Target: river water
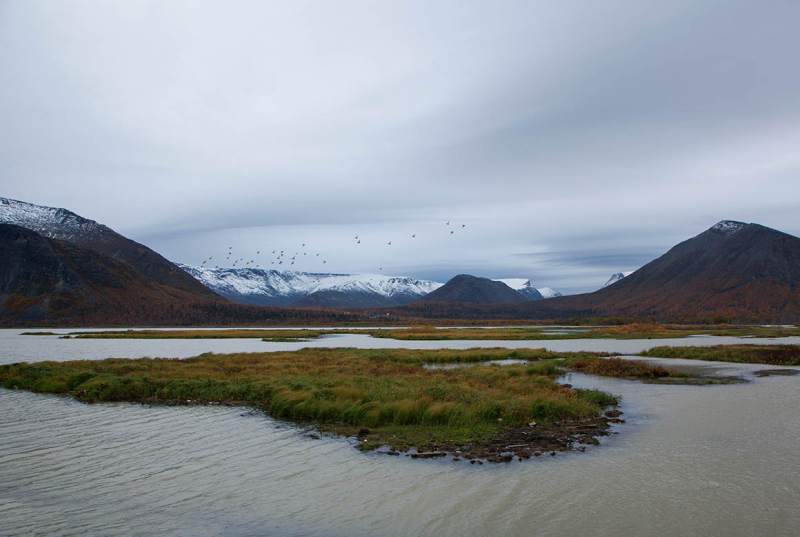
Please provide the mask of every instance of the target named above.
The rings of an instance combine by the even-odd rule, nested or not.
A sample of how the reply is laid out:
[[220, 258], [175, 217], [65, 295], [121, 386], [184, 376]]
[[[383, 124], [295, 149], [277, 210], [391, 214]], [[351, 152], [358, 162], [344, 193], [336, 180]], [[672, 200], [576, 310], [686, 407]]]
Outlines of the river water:
[[[446, 460], [424, 461], [357, 451], [348, 438], [310, 438], [304, 429], [278, 422], [248, 408], [214, 407], [158, 407], [129, 404], [81, 404], [65, 398], [0, 389], [0, 535], [629, 535], [800, 535], [800, 460], [797, 443], [800, 438], [800, 376], [757, 377], [751, 373], [765, 366], [660, 359], [676, 367], [702, 367], [715, 374], [743, 376], [750, 383], [713, 386], [669, 386], [569, 374], [566, 382], [622, 395], [625, 424], [585, 453], [572, 453], [505, 464], [474, 465]], [[241, 352], [294, 349], [311, 346], [401, 347], [405, 348], [544, 347], [556, 350], [598, 350], [631, 355], [651, 346], [733, 343], [799, 343], [798, 338], [775, 339], [697, 338], [658, 340], [465, 341], [405, 342], [343, 334], [312, 342], [267, 343], [256, 340], [82, 340], [21, 336], [17, 330], [0, 330], [0, 362], [156, 356], [181, 358], [205, 352]]]

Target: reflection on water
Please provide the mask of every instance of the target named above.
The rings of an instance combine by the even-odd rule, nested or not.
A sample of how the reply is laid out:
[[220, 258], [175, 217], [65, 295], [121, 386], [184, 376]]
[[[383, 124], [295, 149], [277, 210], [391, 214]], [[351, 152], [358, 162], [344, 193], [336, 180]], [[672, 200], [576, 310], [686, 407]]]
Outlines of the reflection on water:
[[[712, 363], [715, 374], [742, 375], [753, 381], [746, 384], [724, 386], [651, 385], [570, 373], [566, 381], [577, 387], [599, 388], [621, 396], [625, 422], [618, 433], [586, 451], [508, 464], [476, 466], [448, 461], [411, 461], [409, 458], [359, 453], [346, 438], [311, 439], [302, 431], [241, 407], [147, 407], [133, 404], [82, 404], [61, 398], [0, 389], [0, 535], [797, 535], [800, 528], [800, 489], [795, 481], [800, 459], [795, 441], [800, 438], [800, 377], [757, 377], [751, 373], [765, 366]], [[253, 350], [289, 348], [310, 344], [271, 344], [258, 341], [157, 341], [139, 348], [139, 340], [59, 340], [0, 336], [0, 353], [4, 362], [21, 361], [16, 352], [38, 359], [145, 355], [184, 356], [252, 343]], [[572, 349], [598, 350], [607, 341], [503, 342], [525, 347], [575, 345]], [[411, 348], [428, 343], [438, 346], [499, 346], [498, 342], [395, 342]], [[330, 345], [376, 342], [363, 336], [342, 336], [325, 341]], [[659, 360], [679, 367], [684, 360]]]

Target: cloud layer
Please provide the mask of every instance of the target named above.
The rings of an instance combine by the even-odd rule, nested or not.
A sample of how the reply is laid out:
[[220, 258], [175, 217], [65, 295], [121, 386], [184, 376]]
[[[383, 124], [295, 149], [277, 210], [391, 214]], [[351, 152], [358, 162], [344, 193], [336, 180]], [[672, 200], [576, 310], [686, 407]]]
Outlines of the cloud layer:
[[[800, 235], [796, 214], [800, 201], [800, 63], [799, 4], [795, 2], [675, 2], [289, 2], [2, 2], [0, 9], [0, 93], [0, 195], [69, 209], [104, 223], [178, 261], [197, 264], [209, 256], [224, 260], [228, 247], [271, 268], [266, 252], [303, 249], [326, 259], [325, 270], [399, 274], [443, 280], [462, 271], [492, 277], [522, 277], [569, 292], [598, 288], [612, 272], [634, 269], [722, 219], [752, 221]], [[306, 261], [291, 268], [322, 269]]]

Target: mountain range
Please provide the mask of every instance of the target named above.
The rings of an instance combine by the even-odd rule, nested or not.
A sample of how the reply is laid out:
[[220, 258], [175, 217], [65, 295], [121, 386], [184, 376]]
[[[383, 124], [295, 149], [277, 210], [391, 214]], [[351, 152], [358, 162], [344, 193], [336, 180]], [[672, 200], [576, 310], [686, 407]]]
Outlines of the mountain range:
[[346, 308], [379, 308], [399, 318], [470, 319], [562, 319], [570, 317], [618, 316], [677, 320], [726, 317], [756, 321], [794, 321], [800, 319], [800, 238], [761, 225], [727, 220], [679, 244], [633, 273], [615, 274], [603, 289], [582, 295], [562, 296], [548, 288], [536, 289], [525, 279], [492, 280], [461, 274], [446, 283], [378, 275], [308, 273], [251, 269], [213, 269], [174, 264], [149, 248], [124, 237], [108, 227], [69, 211], [0, 198], [0, 323], [43, 322], [75, 324], [149, 324], [322, 323], [359, 321], [371, 311], [348, 312]]
[[234, 302], [245, 304], [303, 307], [315, 306], [324, 307], [374, 307], [395, 306], [405, 304], [442, 286], [440, 282], [372, 274], [350, 274], [318, 273], [242, 268], [207, 268], [178, 264], [178, 266], [210, 289]]
[[[0, 197], [0, 223], [18, 226], [30, 230], [47, 239], [65, 242], [124, 263], [161, 291], [177, 299], [220, 301], [226, 299], [239, 304], [307, 308], [322, 308], [393, 307], [409, 303], [441, 287], [443, 283], [433, 281], [373, 274], [341, 274], [267, 270], [255, 268], [210, 268], [172, 263], [148, 247], [124, 237], [107, 226], [63, 208], [48, 207]], [[527, 279], [507, 280], [530, 301], [559, 295], [551, 288], [535, 289]]]
[[[218, 294], [236, 303], [255, 305], [271, 305], [291, 307], [325, 307], [330, 308], [389, 307], [407, 304], [436, 290], [444, 285], [440, 282], [374, 274], [345, 274], [271, 270], [255, 268], [206, 268], [177, 263], [179, 267]], [[528, 300], [540, 300], [562, 295], [550, 288], [535, 289], [529, 279], [506, 279], [501, 281], [520, 293]]]

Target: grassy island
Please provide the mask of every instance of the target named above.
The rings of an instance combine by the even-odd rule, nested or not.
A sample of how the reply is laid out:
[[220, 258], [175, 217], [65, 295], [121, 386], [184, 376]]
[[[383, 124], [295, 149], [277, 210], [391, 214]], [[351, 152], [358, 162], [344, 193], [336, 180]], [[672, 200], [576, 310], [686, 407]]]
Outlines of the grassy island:
[[[323, 348], [284, 352], [236, 354], [205, 354], [184, 360], [151, 358], [25, 363], [0, 366], [0, 385], [10, 389], [22, 389], [41, 393], [64, 394], [85, 402], [124, 401], [157, 404], [228, 404], [257, 406], [273, 417], [311, 425], [320, 431], [357, 437], [360, 447], [367, 450], [387, 446], [390, 454], [416, 449], [415, 457], [454, 455], [458, 457], [504, 461], [583, 447], [607, 432], [609, 421], [618, 421], [619, 411], [601, 412], [618, 402], [616, 397], [600, 391], [575, 389], [555, 379], [569, 369], [595, 374], [644, 379], [667, 378], [681, 379], [687, 375], [633, 361], [606, 359], [595, 353], [557, 353], [542, 349], [396, 350], [333, 349]], [[511, 359], [524, 362], [500, 367], [485, 362]], [[460, 364], [474, 364], [470, 367], [432, 368], [425, 364]]]
[[[413, 350], [306, 349], [293, 352], [218, 355], [206, 354], [185, 360], [163, 359], [110, 359], [99, 361], [43, 362], [0, 366], [0, 384], [9, 389], [23, 389], [43, 393], [67, 394], [80, 401], [126, 401], [161, 404], [246, 404], [258, 406], [273, 417], [312, 424], [327, 432], [356, 435], [365, 450], [385, 445], [398, 450], [415, 448], [423, 452], [476, 452], [489, 457], [488, 445], [520, 428], [530, 437], [530, 450], [513, 449], [527, 457], [539, 450], [567, 449], [582, 438], [588, 442], [607, 427], [600, 417], [601, 410], [616, 403], [616, 398], [600, 391], [572, 390], [553, 380], [560, 372], [555, 359], [589, 359], [597, 355], [560, 353], [538, 350], [481, 349], [420, 351]], [[531, 361], [526, 365], [496, 366], [480, 365], [468, 368], [430, 369], [422, 366], [426, 363], [482, 362], [509, 358]]]

